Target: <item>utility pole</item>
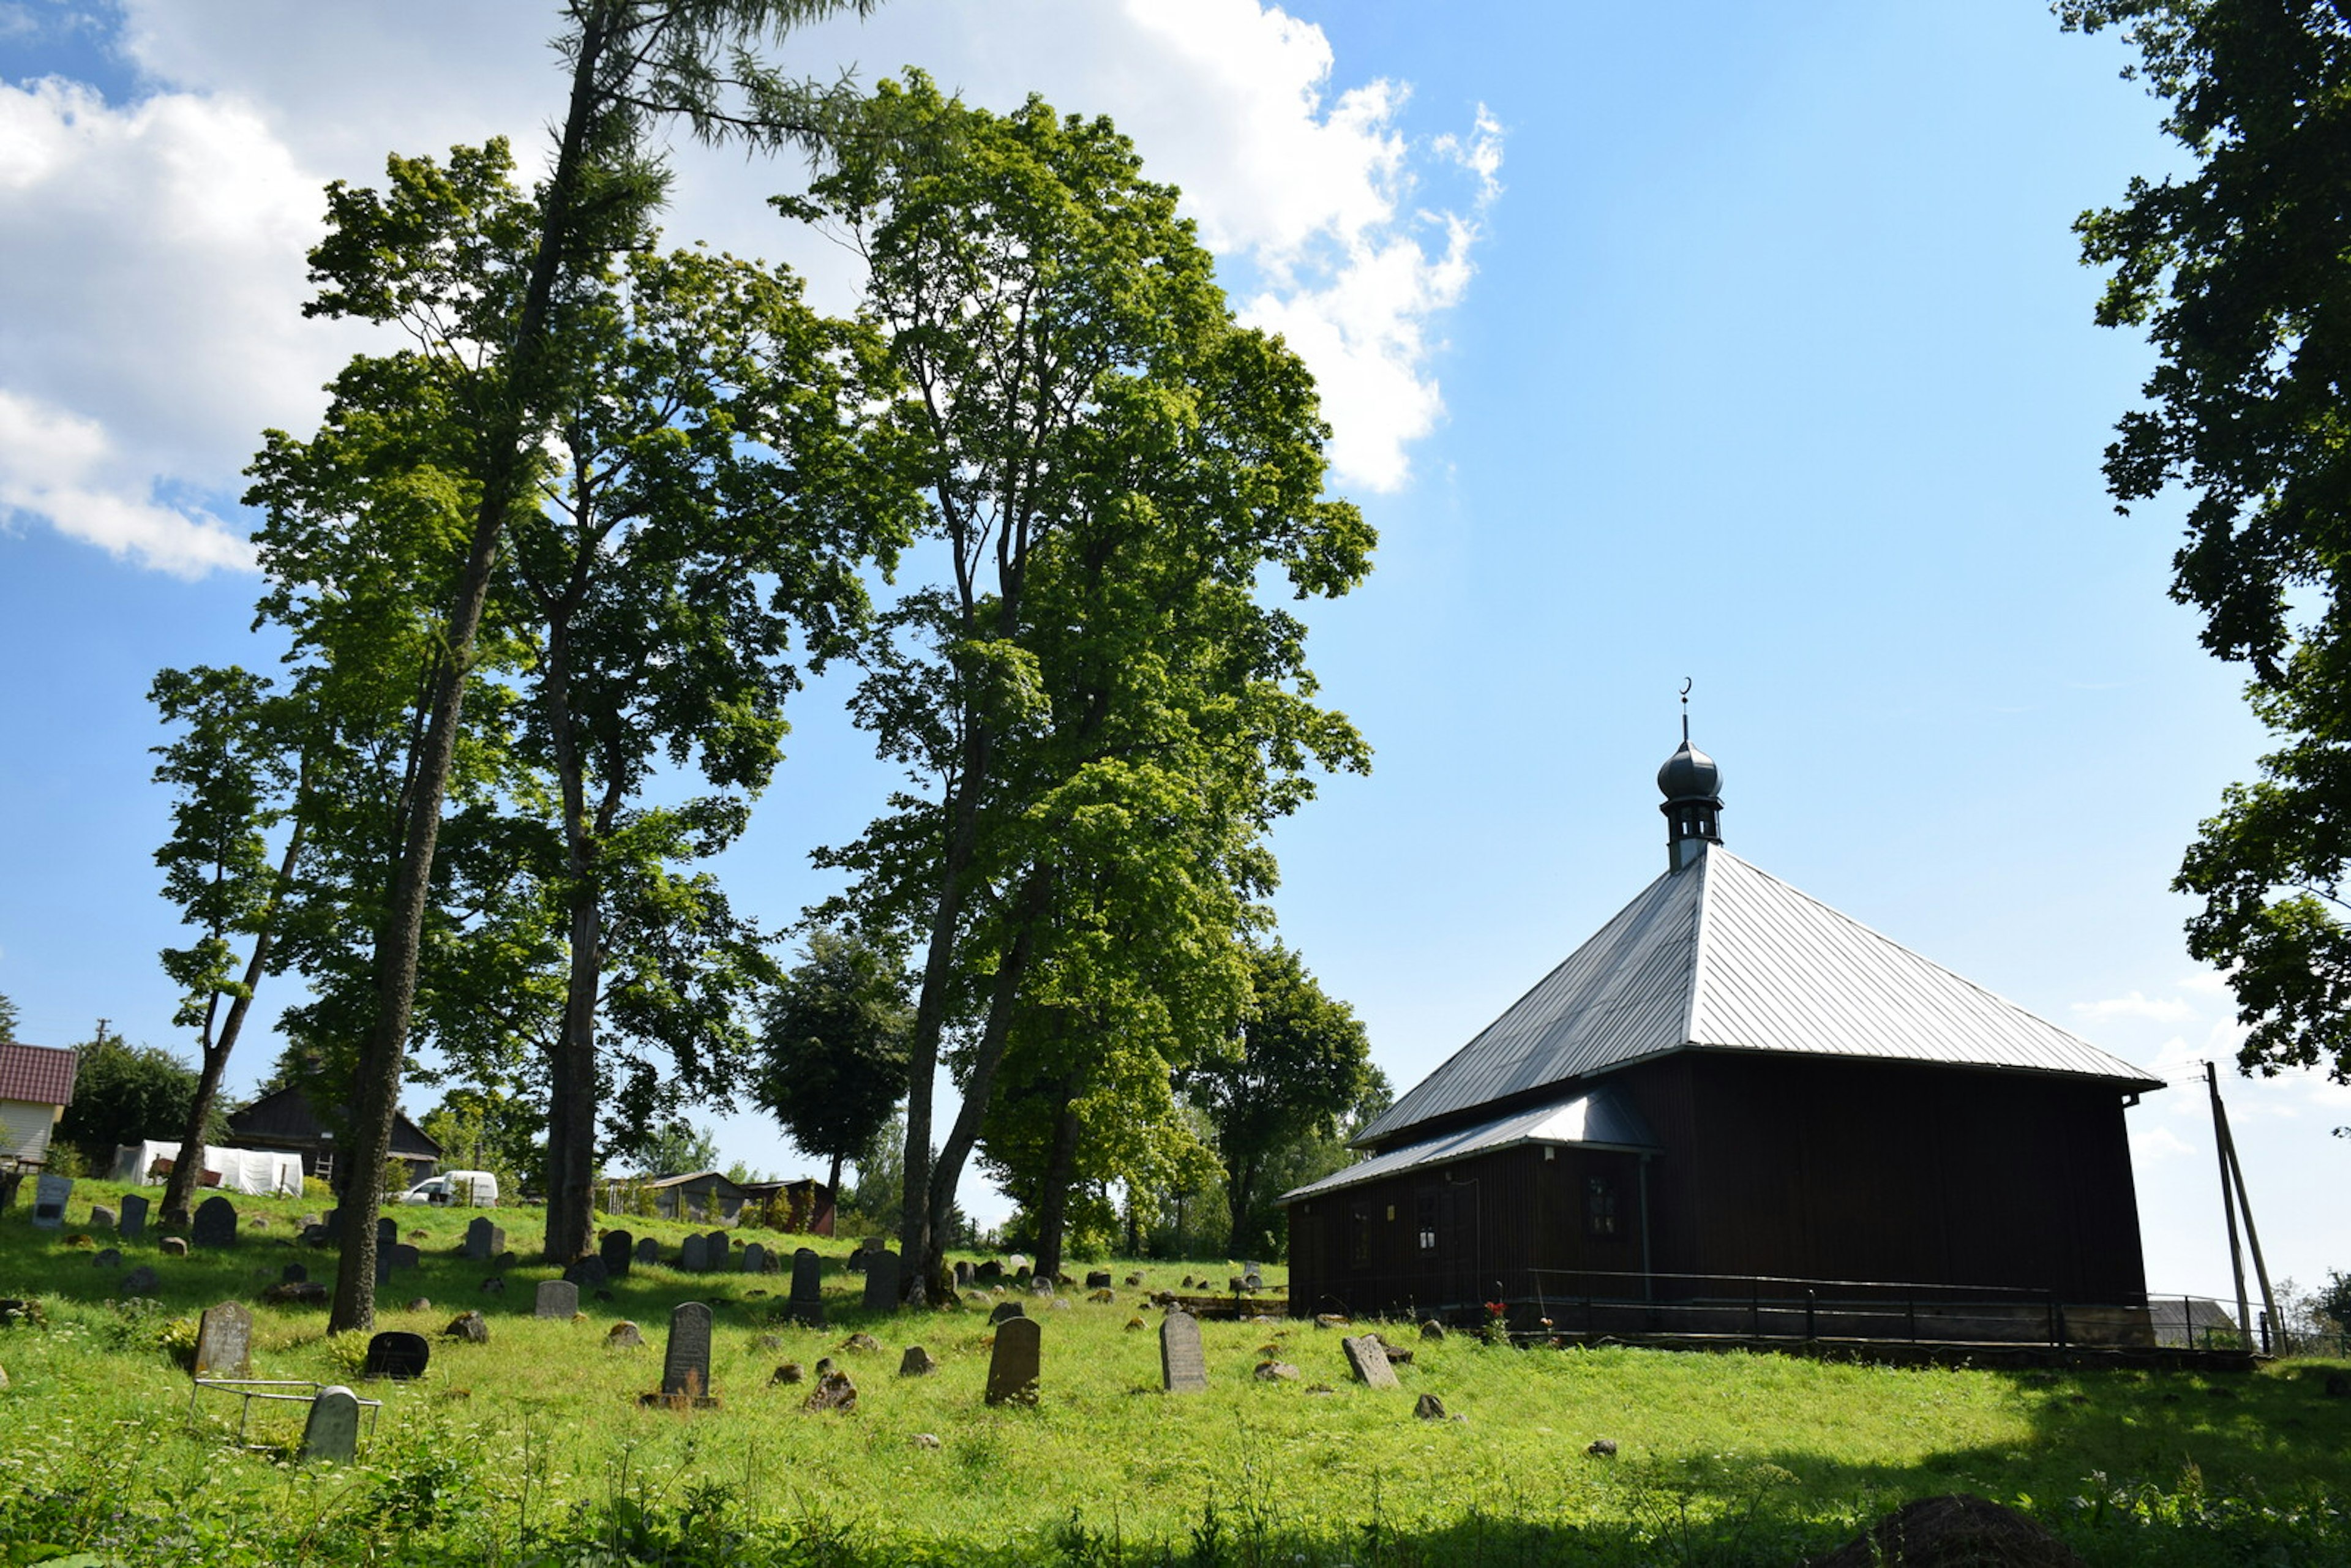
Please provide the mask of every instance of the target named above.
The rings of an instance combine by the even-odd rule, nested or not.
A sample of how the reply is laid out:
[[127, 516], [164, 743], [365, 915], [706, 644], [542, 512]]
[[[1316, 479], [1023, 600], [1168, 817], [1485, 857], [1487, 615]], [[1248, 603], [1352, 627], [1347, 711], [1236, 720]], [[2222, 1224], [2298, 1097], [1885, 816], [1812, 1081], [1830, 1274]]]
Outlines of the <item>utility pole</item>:
[[2250, 1349], [2255, 1343], [2237, 1225], [2238, 1211], [2242, 1210], [2246, 1239], [2252, 1249], [2265, 1318], [2273, 1330], [2282, 1328], [2242, 1176], [2241, 1168], [2219, 1091], [2216, 1064], [2207, 1061], [2206, 1073], [2214, 1126], [2240, 1325]]

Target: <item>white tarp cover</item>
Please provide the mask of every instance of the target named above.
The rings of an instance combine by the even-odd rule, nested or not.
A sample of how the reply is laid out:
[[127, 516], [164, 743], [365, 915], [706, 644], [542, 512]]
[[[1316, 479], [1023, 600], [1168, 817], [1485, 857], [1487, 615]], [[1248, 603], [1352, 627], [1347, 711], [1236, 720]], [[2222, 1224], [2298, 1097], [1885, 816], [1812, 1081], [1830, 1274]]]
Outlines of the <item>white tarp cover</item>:
[[[220, 1174], [216, 1189], [256, 1195], [301, 1195], [304, 1174], [299, 1155], [205, 1145], [203, 1150], [204, 1169]], [[159, 1159], [177, 1162], [180, 1143], [153, 1141], [118, 1146], [111, 1180], [161, 1186], [164, 1177], [152, 1174]]]

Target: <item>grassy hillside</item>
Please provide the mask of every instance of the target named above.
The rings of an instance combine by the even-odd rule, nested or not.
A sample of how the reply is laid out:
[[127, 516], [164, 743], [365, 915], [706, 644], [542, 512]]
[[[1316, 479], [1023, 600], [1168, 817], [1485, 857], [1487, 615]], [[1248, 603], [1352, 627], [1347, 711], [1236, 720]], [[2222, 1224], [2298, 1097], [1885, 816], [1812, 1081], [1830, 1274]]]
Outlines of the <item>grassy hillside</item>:
[[[385, 1406], [356, 1466], [297, 1468], [285, 1460], [300, 1407], [256, 1406], [248, 1451], [235, 1447], [236, 1401], [192, 1390], [168, 1347], [202, 1306], [232, 1296], [253, 1303], [289, 1260], [330, 1279], [333, 1256], [292, 1245], [296, 1202], [239, 1201], [266, 1222], [231, 1252], [162, 1258], [153, 1236], [125, 1246], [122, 1270], [101, 1270], [67, 1239], [119, 1188], [79, 1183], [64, 1232], [33, 1230], [26, 1200], [0, 1220], [0, 1296], [37, 1297], [39, 1319], [0, 1330], [0, 1565], [41, 1561], [192, 1563], [1789, 1563], [1842, 1542], [1901, 1500], [1964, 1490], [2024, 1508], [2095, 1563], [2351, 1563], [2351, 1400], [2324, 1395], [2325, 1366], [2295, 1364], [2241, 1376], [1880, 1368], [1768, 1355], [1492, 1348], [1460, 1334], [1424, 1344], [1407, 1324], [1384, 1331], [1417, 1353], [1396, 1393], [1349, 1383], [1337, 1333], [1306, 1324], [1205, 1323], [1211, 1392], [1172, 1398], [1158, 1392], [1157, 1315], [1122, 1286], [1117, 1302], [1042, 1311], [1044, 1374], [1036, 1408], [990, 1408], [982, 1402], [990, 1336], [980, 1310], [871, 1318], [855, 1307], [858, 1279], [831, 1269], [827, 1330], [774, 1323], [785, 1280], [641, 1270], [569, 1323], [529, 1317], [539, 1267], [511, 1268], [503, 1296], [479, 1290], [493, 1269], [454, 1256], [469, 1213], [402, 1209], [425, 1260], [386, 1290], [381, 1324], [433, 1337], [433, 1368], [421, 1383], [361, 1385]], [[255, 1307], [255, 1375], [347, 1382], [360, 1345], [325, 1338], [323, 1309]], [[687, 1299], [715, 1307], [714, 1411], [641, 1409], [635, 1396], [656, 1386], [668, 1309]], [[810, 1415], [773, 1369], [832, 1354], [859, 1385], [855, 1411]], [[162, 1277], [153, 1303], [110, 1303], [122, 1272], [146, 1262]], [[437, 1337], [466, 1308], [488, 1316], [486, 1347]], [[900, 1352], [920, 1343], [943, 1364], [933, 1377], [899, 1379]], [[1144, 1264], [1153, 1289], [1228, 1264]], [[606, 1329], [623, 1316], [644, 1326], [643, 1349], [605, 1349]], [[512, 1209], [495, 1216], [527, 1253], [538, 1217]], [[1459, 1420], [1416, 1420], [1419, 1394], [1435, 1393]], [[1252, 1378], [1269, 1355], [1301, 1369], [1294, 1382]], [[840, 1348], [859, 1329], [883, 1346], [863, 1355]], [[639, 1221], [672, 1250], [685, 1228]]]

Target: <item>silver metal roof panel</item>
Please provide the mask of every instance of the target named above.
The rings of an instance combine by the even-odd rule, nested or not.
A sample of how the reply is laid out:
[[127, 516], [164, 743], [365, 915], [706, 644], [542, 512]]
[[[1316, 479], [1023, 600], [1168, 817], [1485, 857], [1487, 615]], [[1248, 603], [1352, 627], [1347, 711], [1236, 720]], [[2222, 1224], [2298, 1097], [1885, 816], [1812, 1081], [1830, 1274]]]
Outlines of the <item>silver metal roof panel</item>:
[[1334, 1192], [1419, 1167], [1439, 1166], [1520, 1144], [1547, 1144], [1618, 1149], [1637, 1152], [1659, 1148], [1654, 1134], [1629, 1101], [1604, 1085], [1566, 1102], [1520, 1112], [1368, 1158], [1322, 1179], [1286, 1193], [1279, 1201], [1285, 1203]]
[[1914, 953], [1715, 845], [1683, 871], [1662, 875], [1532, 989], [1362, 1133], [1359, 1146], [1388, 1140], [1416, 1124], [1553, 1083], [1562, 1084], [1681, 1049], [1734, 1049], [2041, 1071], [2112, 1081], [2117, 1089], [2158, 1087], [2160, 1081]]

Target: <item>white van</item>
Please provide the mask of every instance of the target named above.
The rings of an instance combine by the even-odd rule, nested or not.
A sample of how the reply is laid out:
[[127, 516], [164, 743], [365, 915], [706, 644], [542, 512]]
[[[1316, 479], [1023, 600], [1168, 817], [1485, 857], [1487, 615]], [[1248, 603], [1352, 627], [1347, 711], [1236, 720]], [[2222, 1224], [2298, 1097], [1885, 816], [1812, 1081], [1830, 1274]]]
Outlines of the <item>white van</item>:
[[484, 1171], [450, 1171], [421, 1182], [402, 1196], [401, 1203], [413, 1205], [496, 1207], [499, 1200], [499, 1185], [494, 1174]]

